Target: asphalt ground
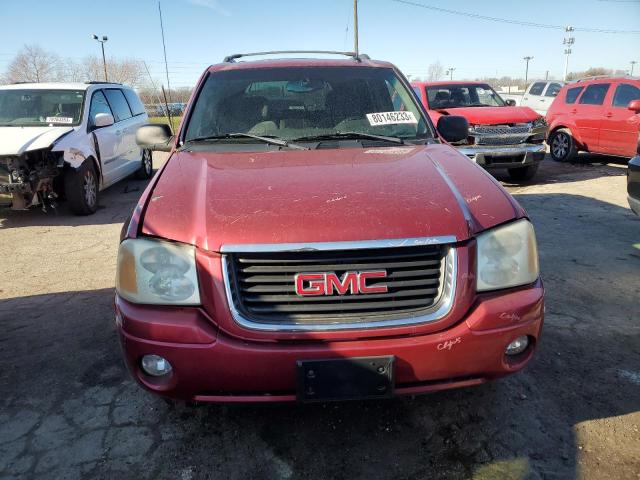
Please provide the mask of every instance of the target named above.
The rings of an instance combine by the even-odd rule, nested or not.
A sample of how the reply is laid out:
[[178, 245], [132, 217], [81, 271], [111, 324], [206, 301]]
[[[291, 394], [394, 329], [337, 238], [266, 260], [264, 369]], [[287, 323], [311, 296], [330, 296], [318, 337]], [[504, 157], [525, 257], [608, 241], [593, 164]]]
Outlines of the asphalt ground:
[[0, 478], [86, 479], [380, 479], [640, 479], [640, 219], [630, 212], [625, 199], [625, 162], [605, 157], [582, 156], [578, 164], [559, 164], [545, 159], [535, 180], [525, 185], [511, 185], [506, 175], [496, 174], [528, 211], [536, 228], [546, 297], [546, 321], [538, 355], [524, 371], [499, 381], [473, 388], [394, 400], [311, 405], [170, 405], [138, 388], [123, 365], [113, 319], [115, 261], [120, 228], [144, 188], [145, 182], [129, 179], [102, 192], [100, 210], [91, 217], [74, 217], [62, 203], [56, 215], [35, 210], [24, 212], [0, 210]]

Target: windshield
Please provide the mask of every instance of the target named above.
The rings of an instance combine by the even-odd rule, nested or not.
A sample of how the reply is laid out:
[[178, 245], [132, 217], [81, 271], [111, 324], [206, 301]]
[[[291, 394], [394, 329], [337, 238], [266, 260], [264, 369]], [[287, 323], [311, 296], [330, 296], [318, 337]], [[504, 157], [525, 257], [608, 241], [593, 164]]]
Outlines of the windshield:
[[36, 126], [52, 124], [58, 126], [72, 126], [80, 124], [84, 95], [84, 90], [63, 90], [27, 89], [22, 90], [10, 89], [0, 90], [0, 126]]
[[468, 85], [460, 84], [446, 85], [431, 86], [427, 87], [427, 96], [430, 109], [443, 109], [465, 107], [505, 106], [504, 100], [487, 84], [472, 84]]
[[245, 133], [291, 140], [342, 133], [379, 135], [406, 139], [431, 138], [431, 131], [413, 97], [392, 69], [356, 67], [300, 67], [294, 68], [258, 68], [218, 72], [209, 75], [197, 98], [193, 111], [186, 128], [185, 141], [235, 133]]

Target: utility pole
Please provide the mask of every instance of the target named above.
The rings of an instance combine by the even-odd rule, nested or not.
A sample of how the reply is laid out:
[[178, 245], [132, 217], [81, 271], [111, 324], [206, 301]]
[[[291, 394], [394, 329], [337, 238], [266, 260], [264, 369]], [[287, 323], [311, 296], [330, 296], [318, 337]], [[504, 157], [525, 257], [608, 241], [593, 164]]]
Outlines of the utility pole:
[[528, 77], [528, 72], [529, 62], [535, 57], [531, 56], [527, 56], [523, 57], [523, 61], [524, 59], [526, 63], [525, 78], [525, 86], [527, 85]]
[[549, 78], [549, 70], [547, 70], [546, 69], [545, 80], [548, 80]]
[[[171, 95], [170, 84], [169, 79], [168, 66], [165, 41], [163, 23], [161, 7], [160, 1], [158, 1], [158, 5], [160, 21], [162, 39], [163, 49], [164, 55], [165, 69], [167, 84], [169, 103], [171, 103]], [[166, 115], [169, 115], [168, 111]]]
[[574, 27], [568, 26], [564, 29], [568, 36], [564, 38], [563, 43], [566, 46], [564, 52], [566, 56], [565, 63], [564, 76], [563, 80], [565, 81], [567, 80], [568, 72], [569, 55], [572, 53], [572, 46], [575, 42], [575, 38], [570, 35], [574, 31]]
[[634, 67], [637, 62], [637, 60], [636, 62], [635, 60], [630, 62], [631, 65], [630, 76], [633, 76], [634, 71]]
[[103, 65], [105, 82], [108, 82], [108, 77], [107, 73], [106, 60], [104, 47], [104, 43], [109, 40], [107, 36], [102, 36], [101, 40], [97, 35], [93, 34], [92, 38], [97, 41], [101, 44], [102, 55], [103, 61]]
[[356, 57], [359, 55], [359, 50], [358, 27], [358, 0], [354, 0], [353, 10], [354, 14], [354, 50]]

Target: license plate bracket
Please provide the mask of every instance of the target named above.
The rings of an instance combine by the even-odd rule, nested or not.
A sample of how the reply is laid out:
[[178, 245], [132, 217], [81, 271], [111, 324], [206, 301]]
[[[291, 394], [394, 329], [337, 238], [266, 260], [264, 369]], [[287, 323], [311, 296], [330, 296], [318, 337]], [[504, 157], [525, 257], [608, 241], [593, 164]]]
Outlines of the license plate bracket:
[[375, 357], [361, 357], [315, 360], [297, 360], [297, 371], [298, 381], [297, 396], [299, 401], [306, 402], [315, 402], [362, 399], [387, 398], [393, 396], [394, 382], [394, 356], [377, 356]]

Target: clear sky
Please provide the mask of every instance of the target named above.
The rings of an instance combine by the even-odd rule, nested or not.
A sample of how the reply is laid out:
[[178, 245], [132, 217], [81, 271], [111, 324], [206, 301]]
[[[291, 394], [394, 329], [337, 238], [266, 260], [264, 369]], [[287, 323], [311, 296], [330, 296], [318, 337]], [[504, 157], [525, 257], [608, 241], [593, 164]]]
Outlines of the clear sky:
[[[375, 58], [392, 61], [407, 74], [415, 76], [425, 75], [429, 64], [438, 60], [446, 67], [455, 66], [454, 78], [472, 78], [482, 76], [524, 76], [524, 55], [532, 55], [529, 77], [543, 77], [548, 69], [551, 76], [561, 77], [564, 69], [563, 31], [500, 23], [433, 11], [388, 0], [360, 0], [360, 50]], [[352, 50], [352, 0], [162, 0], [171, 86], [192, 86], [206, 65], [219, 62], [228, 53], [285, 49]], [[100, 2], [81, 0], [0, 0], [1, 41], [0, 46], [0, 71], [4, 71], [9, 61], [24, 44], [37, 44], [62, 56], [79, 59], [100, 52], [98, 43], [89, 38], [91, 34], [108, 35], [107, 55], [138, 58], [147, 62], [154, 78], [160, 80], [164, 77], [157, 0], [108, 0]], [[480, 2], [467, 0], [410, 0], [418, 3], [477, 14], [545, 24], [620, 30], [640, 30], [640, 0], [485, 0]], [[640, 62], [640, 34], [607, 34], [576, 31], [570, 70], [583, 70], [594, 65], [614, 69], [629, 69], [631, 59]], [[640, 63], [634, 72], [640, 74]]]

